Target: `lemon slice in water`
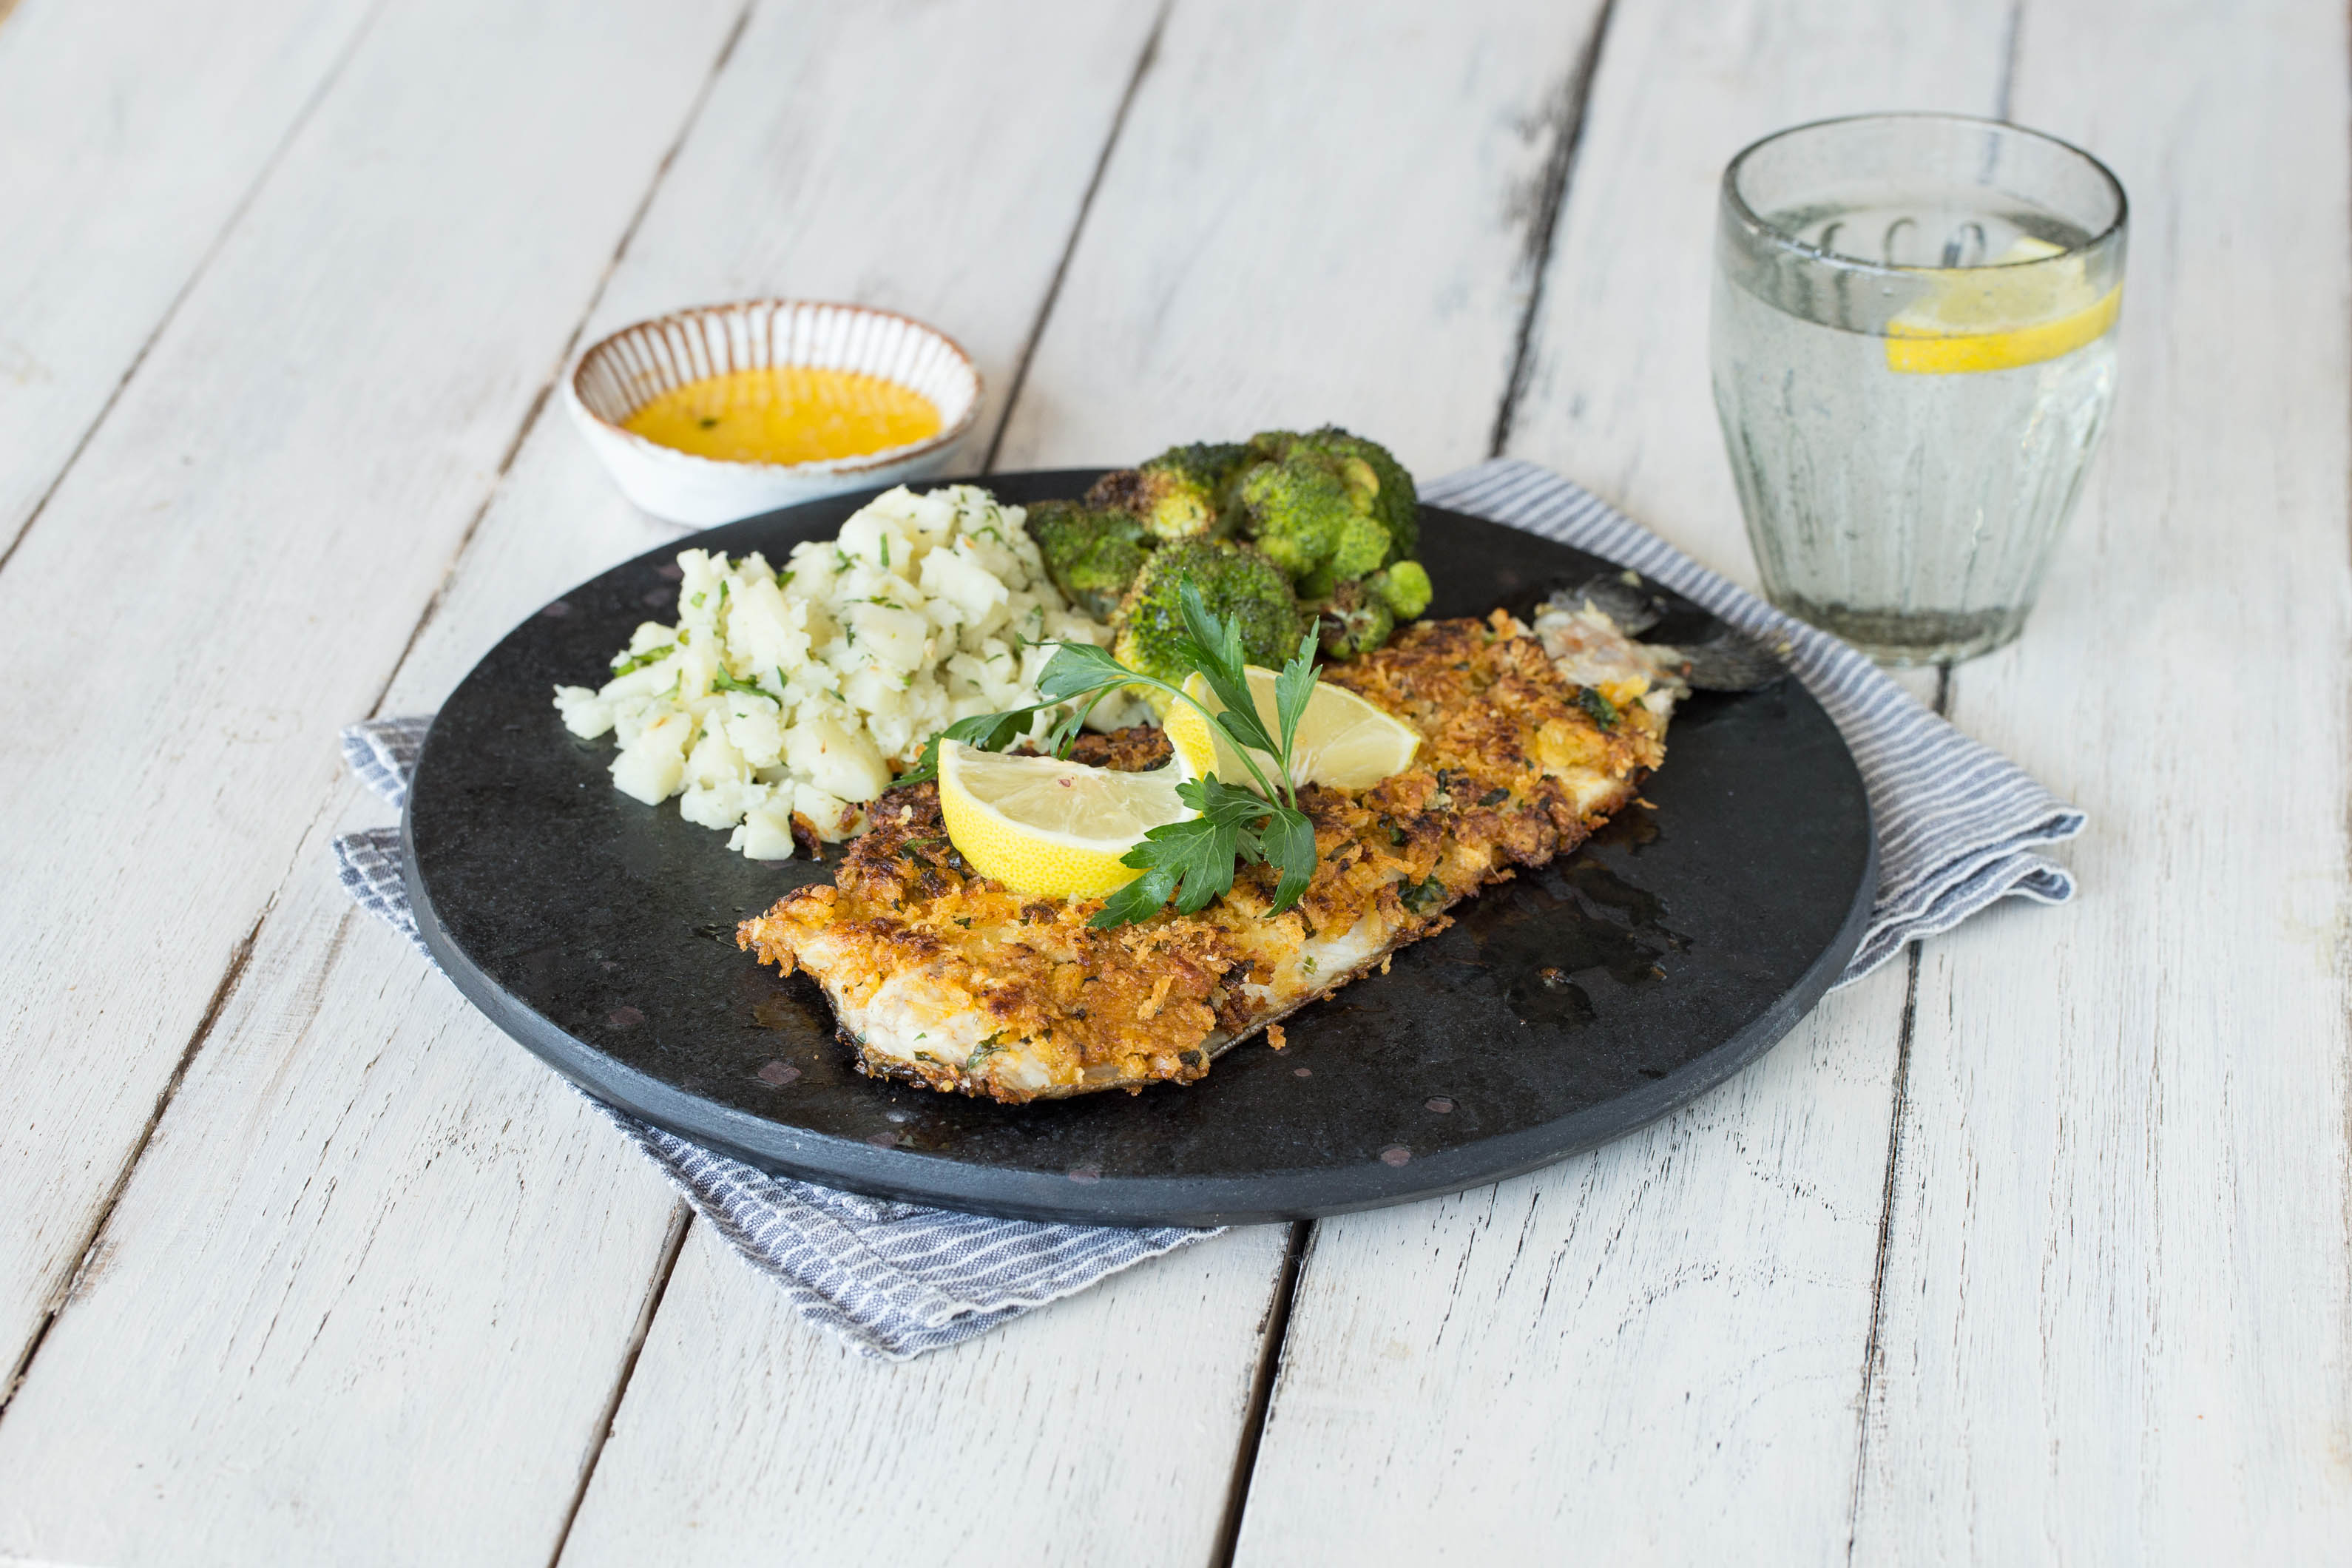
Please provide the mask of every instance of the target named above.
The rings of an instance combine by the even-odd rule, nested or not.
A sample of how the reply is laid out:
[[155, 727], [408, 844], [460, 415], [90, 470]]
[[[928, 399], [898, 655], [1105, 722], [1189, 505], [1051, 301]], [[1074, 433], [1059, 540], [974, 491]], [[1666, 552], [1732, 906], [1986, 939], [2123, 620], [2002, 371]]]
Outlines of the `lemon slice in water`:
[[[1409, 766], [1422, 741], [1413, 728], [1345, 689], [1319, 683], [1314, 689], [1293, 741], [1294, 779], [1352, 791], [1367, 788]], [[1222, 782], [1255, 788], [1255, 781], [1229, 741], [1190, 705], [1176, 703], [1166, 715], [1165, 729], [1180, 760], [1197, 776], [1213, 772]], [[1251, 666], [1244, 671], [1257, 712], [1270, 733], [1278, 733], [1275, 671]], [[1184, 690], [1214, 712], [1222, 709], [1203, 677], [1196, 673], [1186, 681]], [[1276, 775], [1271, 758], [1254, 751], [1253, 757], [1270, 780]]]
[[1885, 347], [1888, 368], [1895, 373], [1942, 374], [2014, 369], [2061, 356], [2096, 340], [2112, 327], [2120, 310], [2121, 283], [2093, 299], [2082, 257], [2062, 266], [2003, 271], [2006, 268], [2063, 255], [2063, 247], [2031, 236], [2020, 236], [1987, 268], [1933, 270], [1929, 292], [1887, 321]]
[[1175, 785], [1192, 775], [1182, 758], [1150, 773], [1118, 772], [1050, 758], [991, 752], [951, 741], [940, 742], [938, 781], [943, 818], [950, 840], [973, 869], [1020, 892], [1058, 898], [1105, 897], [1141, 874], [1119, 860], [1150, 828], [1197, 815], [1178, 798]]

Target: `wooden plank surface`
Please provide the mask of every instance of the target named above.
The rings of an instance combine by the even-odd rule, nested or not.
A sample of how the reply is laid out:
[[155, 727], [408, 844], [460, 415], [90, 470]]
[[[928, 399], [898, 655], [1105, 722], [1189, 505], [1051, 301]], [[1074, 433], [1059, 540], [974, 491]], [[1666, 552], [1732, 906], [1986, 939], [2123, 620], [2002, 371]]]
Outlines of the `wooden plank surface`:
[[[976, 469], [999, 423], [1120, 107], [1158, 17], [1158, 0], [1087, 5], [1062, 0], [1014, 6], [908, 0], [849, 8], [799, 1], [761, 6], [698, 127], [691, 153], [674, 169], [598, 310], [590, 336], [687, 304], [773, 294], [847, 300], [912, 313], [954, 336], [974, 358], [985, 382], [976, 436], [958, 456], [958, 472]], [[1050, 93], [1023, 92], [1023, 80], [1052, 83]]]
[[[632, 321], [686, 305], [765, 295], [857, 300], [934, 321], [971, 353], [984, 380], [982, 411], [958, 466], [980, 464], [1048, 294], [1110, 130], [1157, 19], [1156, 0], [1088, 5], [1066, 0], [1007, 12], [973, 0], [846, 8], [801, 1], [758, 10], [581, 336], [583, 344]], [[625, 500], [552, 406], [523, 442], [516, 464], [385, 700], [384, 712], [430, 710], [515, 622], [577, 582], [674, 536]], [[977, 121], [966, 89], [973, 77], [1008, 77], [1045, 69], [1066, 83], [1050, 115], [1007, 100]]]
[[719, 1563], [1036, 1564], [1042, 1563], [1200, 1564], [1212, 1557], [1266, 1311], [1281, 1268], [1286, 1226], [1251, 1226], [1144, 1265], [971, 1343], [898, 1365], [866, 1360], [790, 1314], [772, 1282], [752, 1273], [707, 1226], [695, 1227], [561, 1560], [566, 1568], [591, 1568], [677, 1559]]
[[13, 1087], [0, 1151], [10, 1202], [0, 1213], [0, 1341], [12, 1365], [38, 1331], [249, 946], [265, 907], [334, 786], [334, 729], [373, 703], [566, 342], [737, 15], [736, 0], [703, 0], [660, 14], [508, 0], [490, 6], [444, 0], [388, 12], [366, 38], [0, 576], [0, 626], [42, 629], [14, 643], [0, 783], [12, 819], [0, 850], [0, 1074]]
[[1855, 1552], [1858, 1562], [2340, 1563], [2352, 1544], [2352, 1305], [2347, 1305], [2346, 881], [2347, 553], [2347, 118], [2344, 10], [2289, 4], [2135, 5], [2074, 0], [2026, 11], [2016, 116], [2099, 152], [2123, 178], [2135, 205], [2116, 413], [2095, 480], [2024, 640], [1960, 676], [1958, 717], [2089, 809], [2092, 827], [2073, 853], [2084, 894], [2061, 921], [2004, 912], [1936, 945], [1922, 971]]
[[1494, 0], [1446, 7], [1318, 4], [1181, 4], [1091, 216], [999, 456], [1003, 468], [1137, 461], [1176, 441], [1244, 437], [1257, 429], [1338, 422], [1392, 444], [1409, 468], [1433, 475], [1485, 458], [1534, 274], [1528, 263], [1566, 110], [1601, 4]]
[[1528, 1177], [1421, 1205], [1323, 1223], [1303, 1272], [1236, 1557], [1241, 1563], [1543, 1561], [1573, 1546], [1597, 1562], [1713, 1562], [1735, 1541], [1742, 1562], [1817, 1562], [1843, 1550], [1854, 1450], [1853, 1407], [1866, 1330], [1889, 1099], [1885, 1062], [1906, 979], [1900, 965], [1832, 1000], [1769, 1058], [1690, 1108], [1607, 1149]]
[[1993, 114], [2007, 74], [2011, 18], [2000, 7], [1954, 0], [1903, 6], [1827, 7], [1797, 0], [1621, 0], [1594, 87], [1592, 110], [1531, 346], [1526, 388], [1513, 412], [1507, 451], [1553, 467], [1622, 507], [1704, 563], [1753, 587], [1757, 580], [1712, 402], [1706, 347], [1717, 205], [1723, 166], [1748, 142], [1773, 131], [1815, 119], [1894, 108]]
[[[1534, 1560], [1573, 1544], [1600, 1560], [1818, 1562], [1843, 1554], [1851, 1521], [1860, 1386], [1869, 1329], [1907, 973], [1902, 962], [1829, 1000], [1764, 1060], [1680, 1114], [1596, 1153], [1485, 1193], [1326, 1223], [1305, 1268], [1240, 1540], [1241, 1563]], [[1510, 449], [1578, 478], [1708, 563], [1752, 578], [1706, 380], [1706, 321], [1716, 182], [1729, 155], [1773, 127], [1893, 102], [1988, 111], [1997, 100], [2006, 55], [2000, 14], [1957, 3], [1870, 15], [1742, 0], [1671, 5], [1619, 0], [1602, 50], [1521, 396], [1511, 414]]]
[[58, 479], [163, 321], [363, 28], [373, 6], [365, 0], [232, 0], [224, 4], [145, 3], [100, 7], [37, 0], [0, 29], [0, 213], [9, 241], [0, 247], [0, 561]]
[[575, 1499], [679, 1205], [668, 1187], [577, 1094], [509, 1043], [394, 931], [355, 908], [334, 879], [327, 830], [382, 818], [353, 785], [347, 810], [310, 835], [255, 956], [0, 1426], [0, 1559], [115, 1565], [544, 1563]]

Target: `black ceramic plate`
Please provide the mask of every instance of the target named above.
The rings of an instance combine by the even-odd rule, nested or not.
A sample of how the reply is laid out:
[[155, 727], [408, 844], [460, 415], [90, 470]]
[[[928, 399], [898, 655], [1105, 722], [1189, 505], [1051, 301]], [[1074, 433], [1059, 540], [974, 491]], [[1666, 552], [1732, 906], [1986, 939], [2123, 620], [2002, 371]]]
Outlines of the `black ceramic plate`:
[[[1251, 1042], [1224, 1055], [1202, 1082], [1008, 1108], [868, 1079], [856, 1073], [814, 985], [758, 966], [734, 945], [734, 925], [832, 866], [750, 863], [667, 805], [649, 809], [610, 787], [611, 741], [572, 738], [551, 705], [555, 684], [593, 684], [638, 621], [674, 615], [675, 545], [656, 549], [579, 587], [514, 630], [470, 674], [438, 714], [421, 756], [404, 826], [409, 881], [424, 937], [461, 990], [525, 1047], [606, 1102], [763, 1167], [860, 1191], [1021, 1216], [1131, 1224], [1262, 1221], [1391, 1205], [1494, 1181], [1619, 1137], [1687, 1101], [1757, 1058], [1815, 1003], [1856, 948], [1874, 882], [1874, 844], [1861, 778], [1832, 722], [1792, 679], [1746, 695], [1696, 695], [1675, 717], [1666, 763], [1633, 807], [1583, 849], [1459, 907], [1454, 926], [1288, 1021], [1286, 1050]], [[1433, 616], [1529, 610], [1550, 590], [1603, 568], [1593, 557], [1480, 520], [1424, 508], [1423, 554], [1437, 586]], [[853, 494], [711, 530], [683, 543], [779, 560], [795, 541], [830, 537], [867, 496]], [[1014, 502], [1080, 493], [1091, 471], [995, 476], [985, 482]], [[1691, 641], [1712, 623], [1685, 605], [1651, 637]]]

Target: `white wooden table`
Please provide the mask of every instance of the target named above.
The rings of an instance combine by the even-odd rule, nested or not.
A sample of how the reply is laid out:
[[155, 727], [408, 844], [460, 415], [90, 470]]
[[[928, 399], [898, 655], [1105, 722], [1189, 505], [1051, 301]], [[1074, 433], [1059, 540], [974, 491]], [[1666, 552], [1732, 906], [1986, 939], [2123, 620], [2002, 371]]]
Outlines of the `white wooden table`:
[[[2319, 0], [1483, 0], [1477, 5], [754, 0], [0, 0], [0, 1558], [97, 1564], [421, 1563], [2309, 1563], [2352, 1560], [2352, 1089], [2346, 999], [2352, 259], [2346, 11]], [[2003, 114], [2086, 143], [2120, 171], [2136, 206], [2121, 401], [2091, 489], [2024, 641], [1918, 689], [2092, 813], [2071, 907], [2000, 909], [1832, 998], [1757, 1068], [1637, 1137], [1491, 1190], [1318, 1225], [1235, 1231], [955, 1350], [898, 1367], [860, 1360], [796, 1319], [581, 1101], [337, 890], [327, 840], [385, 814], [339, 773], [334, 730], [368, 712], [425, 711], [515, 618], [653, 540], [548, 402], [567, 357], [611, 327], [674, 305], [782, 291], [901, 308], [959, 334], [989, 379], [981, 456], [1000, 468], [1130, 459], [1170, 441], [1333, 418], [1380, 436], [1426, 475], [1505, 451], [1559, 466], [1732, 575], [1753, 579], [1705, 387], [1705, 299], [1717, 172], [1753, 135], [1816, 116], [1891, 106]]]

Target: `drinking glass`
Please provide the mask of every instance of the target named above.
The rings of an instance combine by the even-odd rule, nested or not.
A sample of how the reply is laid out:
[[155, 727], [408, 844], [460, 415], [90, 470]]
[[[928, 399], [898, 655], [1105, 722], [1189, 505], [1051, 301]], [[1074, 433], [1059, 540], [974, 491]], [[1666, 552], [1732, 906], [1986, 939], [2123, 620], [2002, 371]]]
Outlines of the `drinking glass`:
[[2082, 483], [2111, 401], [2126, 232], [2125, 191], [2104, 164], [2063, 142], [1998, 121], [1908, 113], [1829, 121], [1787, 130], [1752, 144], [1730, 163], [1722, 180], [1711, 334], [1714, 394], [1765, 592], [1775, 604], [1890, 664], [1957, 661], [2006, 644], [2021, 630]]

